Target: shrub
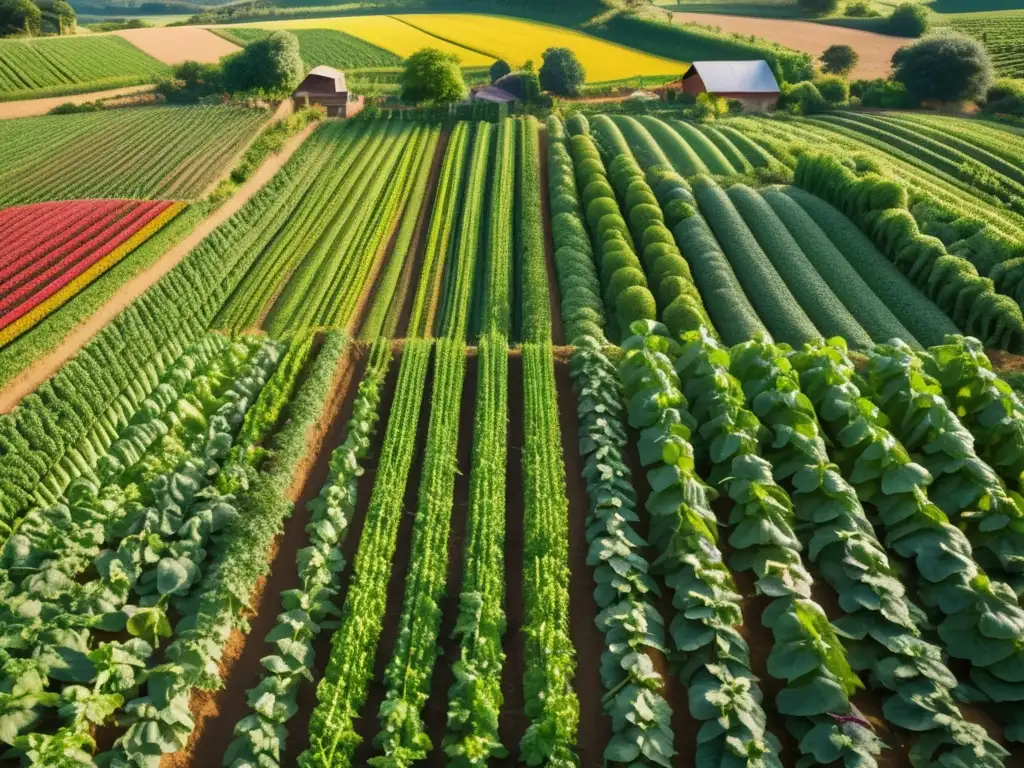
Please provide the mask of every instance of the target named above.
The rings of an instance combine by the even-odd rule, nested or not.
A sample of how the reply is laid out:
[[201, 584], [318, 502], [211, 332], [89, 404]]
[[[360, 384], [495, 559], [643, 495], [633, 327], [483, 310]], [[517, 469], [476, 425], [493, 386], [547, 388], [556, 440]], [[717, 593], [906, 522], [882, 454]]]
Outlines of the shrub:
[[[598, 339], [602, 339], [604, 335], [601, 327], [591, 321], [585, 320], [580, 322], [575, 326], [578, 332], [577, 339], [588, 336]], [[572, 343], [577, 346], [580, 346], [574, 338]]]
[[888, 20], [885, 31], [892, 35], [906, 37], [921, 37], [928, 29], [930, 21], [929, 10], [923, 5], [909, 2], [902, 4], [895, 9]]
[[536, 101], [541, 94], [541, 87], [537, 73], [530, 71], [521, 71], [508, 74], [496, 81], [495, 85], [519, 98], [525, 102], [532, 103]]
[[613, 198], [609, 197], [601, 197], [593, 200], [587, 204], [586, 211], [587, 220], [596, 231], [598, 223], [603, 217], [614, 214], [619, 215], [619, 210]]
[[868, 107], [892, 109], [907, 108], [911, 103], [909, 93], [903, 84], [887, 79], [880, 78], [872, 80], [865, 80], [855, 81], [851, 86], [851, 95], [860, 99], [862, 106]]
[[695, 208], [684, 200], [678, 198], [669, 201], [663, 209], [667, 226], [672, 229], [680, 222], [689, 218], [695, 214]]
[[598, 221], [596, 229], [598, 236], [603, 239], [606, 233], [613, 231], [617, 231], [622, 233], [623, 237], [629, 237], [629, 232], [626, 224], [619, 213], [617, 212], [613, 214], [607, 214], [601, 217]]
[[641, 237], [641, 248], [646, 249], [647, 247], [656, 243], [661, 243], [671, 245], [675, 245], [674, 237], [667, 227], [663, 224], [653, 224], [644, 230]]
[[822, 63], [822, 69], [826, 74], [841, 75], [848, 75], [856, 66], [859, 60], [859, 55], [850, 45], [832, 45], [825, 50], [819, 59]]
[[671, 275], [667, 277], [657, 284], [658, 302], [660, 306], [667, 307], [680, 296], [689, 295], [696, 289], [693, 283], [684, 277]]
[[880, 16], [879, 12], [875, 10], [868, 0], [854, 0], [854, 2], [847, 3], [844, 9], [844, 16], [851, 18], [872, 18]]
[[570, 116], [566, 121], [566, 129], [571, 136], [585, 135], [589, 133], [589, 123], [585, 115], [581, 113], [577, 113]]
[[490, 80], [492, 84], [511, 72], [512, 70], [509, 64], [501, 59], [497, 59], [491, 66], [489, 70]]
[[590, 291], [585, 289], [576, 288], [565, 291], [563, 298], [563, 306], [568, 308], [568, 311], [573, 311], [580, 308], [588, 308], [600, 313], [603, 309], [600, 299], [597, 295]]
[[104, 103], [100, 99], [92, 102], [85, 102], [78, 104], [71, 102], [66, 102], [51, 109], [47, 114], [53, 115], [72, 114], [101, 111], [105, 109]]
[[648, 227], [656, 223], [663, 223], [664, 219], [661, 209], [655, 204], [649, 204], [645, 203], [636, 206], [631, 209], [629, 213], [630, 222], [636, 231], [642, 232]]
[[642, 272], [640, 264], [636, 256], [628, 251], [618, 251], [606, 252], [602, 259], [601, 272], [603, 278], [602, 282], [604, 289], [609, 286], [612, 276], [624, 268], [631, 268]]
[[681, 335], [689, 331], [697, 329], [704, 322], [704, 318], [692, 299], [686, 296], [678, 296], [664, 310], [662, 320], [674, 338], [678, 339]]
[[615, 301], [615, 310], [623, 336], [628, 335], [630, 324], [638, 320], [656, 320], [657, 307], [653, 296], [647, 288], [639, 285], [635, 285], [627, 288], [618, 295]]
[[0, 0], [0, 36], [24, 34], [37, 35], [41, 32], [42, 16], [40, 8], [29, 0]]
[[581, 197], [584, 205], [589, 207], [590, 203], [598, 199], [603, 198], [614, 199], [614, 192], [603, 176], [602, 178], [591, 182], [584, 188]]
[[815, 15], [825, 15], [835, 13], [839, 8], [839, 0], [798, 0], [798, 5], [804, 12]]
[[264, 38], [251, 42], [242, 50], [223, 60], [223, 82], [226, 89], [233, 93], [248, 93], [267, 98], [281, 97], [290, 94], [304, 77], [305, 69], [301, 59], [298, 39], [294, 34], [278, 29]]
[[644, 248], [643, 255], [643, 260], [646, 265], [651, 268], [662, 258], [666, 256], [678, 255], [679, 251], [677, 247], [674, 243], [652, 243]]
[[633, 267], [624, 267], [615, 271], [609, 280], [605, 293], [605, 302], [611, 304], [615, 302], [618, 296], [629, 288], [638, 286], [646, 288], [647, 281], [642, 271]]
[[625, 206], [630, 209], [642, 204], [657, 205], [658, 201], [645, 181], [641, 178], [630, 183], [626, 191], [625, 198]]
[[655, 262], [650, 274], [652, 284], [659, 286], [666, 279], [670, 277], [677, 277], [690, 280], [692, 281], [692, 275], [688, 263], [677, 253], [662, 256]]
[[893, 56], [894, 71], [893, 79], [905, 86], [912, 104], [918, 104], [927, 100], [949, 101], [980, 100], [985, 96], [993, 80], [992, 65], [982, 43], [961, 33], [944, 32], [924, 38], [909, 46], [899, 49]]
[[1002, 79], [996, 81], [989, 89], [986, 98], [985, 112], [989, 114], [1004, 114], [1024, 116], [1024, 80]]
[[780, 105], [797, 114], [811, 114], [823, 111], [827, 108], [827, 102], [813, 82], [806, 81], [795, 85], [783, 85]]
[[539, 72], [539, 81], [542, 88], [547, 91], [564, 96], [578, 96], [585, 81], [585, 69], [571, 50], [567, 48], [553, 47], [546, 50], [542, 54], [543, 62]]
[[828, 104], [832, 106], [844, 106], [849, 103], [850, 93], [850, 83], [845, 79], [838, 76], [828, 76], [817, 79], [814, 83], [821, 95]]
[[432, 48], [424, 48], [411, 55], [406, 61], [400, 79], [401, 100], [410, 104], [436, 105], [454, 103], [466, 97], [467, 90], [457, 56]]
[[575, 196], [562, 192], [557, 195], [552, 201], [550, 210], [552, 215], [560, 213], [570, 213], [579, 211], [579, 204]]
[[225, 91], [224, 79], [221, 67], [217, 64], [206, 64], [193, 61], [187, 61], [174, 67], [171, 78], [158, 82], [156, 90], [170, 103], [198, 103], [201, 98]]

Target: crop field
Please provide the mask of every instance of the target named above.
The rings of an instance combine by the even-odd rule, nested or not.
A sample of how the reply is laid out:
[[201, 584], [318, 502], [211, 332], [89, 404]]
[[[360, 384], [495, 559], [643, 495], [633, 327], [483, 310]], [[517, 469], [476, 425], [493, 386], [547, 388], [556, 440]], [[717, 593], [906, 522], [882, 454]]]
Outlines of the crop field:
[[[298, 40], [303, 61], [308, 71], [318, 65], [326, 65], [345, 70], [387, 67], [395, 67], [401, 64], [401, 60], [397, 55], [338, 30], [320, 29], [292, 29]], [[270, 31], [263, 29], [241, 27], [213, 28], [221, 36], [241, 46], [266, 36]]]
[[[0, 206], [61, 199], [86, 198], [164, 198], [187, 199], [197, 196], [216, 178], [270, 117], [266, 111], [232, 106], [127, 108], [102, 112], [0, 121], [0, 144], [5, 148], [0, 159]], [[54, 141], [59, 143], [60, 152], [53, 152]]]
[[155, 81], [158, 77], [170, 75], [170, 68], [115, 35], [62, 39], [0, 40], [0, 101], [51, 96], [116, 88]]
[[998, 75], [1002, 77], [1020, 78], [1024, 76], [1024, 13], [1017, 15], [967, 15], [963, 17], [951, 16], [948, 24], [955, 29], [983, 41]]
[[[141, 295], [74, 349], [57, 371], [0, 418], [0, 738], [10, 765], [339, 768], [348, 766], [753, 767], [812, 765], [1005, 768], [1024, 764], [1024, 495], [1024, 403], [999, 372], [1024, 370], [1024, 246], [1018, 210], [1019, 138], [996, 123], [916, 114], [846, 113], [808, 118], [727, 118], [704, 125], [650, 115], [428, 122], [407, 119], [323, 120], [275, 172]], [[10, 310], [44, 304], [82, 273], [149, 237], [182, 203], [114, 198], [28, 204], [0, 209], [0, 339]], [[4, 177], [18, 199], [45, 158], [25, 155]]]

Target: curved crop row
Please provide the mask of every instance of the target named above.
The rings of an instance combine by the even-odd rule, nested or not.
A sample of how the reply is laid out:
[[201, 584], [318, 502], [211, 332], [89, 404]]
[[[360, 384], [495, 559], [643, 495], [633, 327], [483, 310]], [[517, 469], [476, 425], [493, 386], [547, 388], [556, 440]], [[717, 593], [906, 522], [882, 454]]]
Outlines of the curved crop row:
[[[709, 169], [694, 149], [675, 131], [662, 120], [653, 116], [644, 115], [636, 118], [649, 134], [657, 143], [665, 157], [669, 160], [675, 171], [685, 177], [688, 176], [709, 173]], [[646, 166], [641, 160], [641, 165]]]
[[887, 549], [911, 561], [918, 576], [917, 592], [924, 605], [935, 614], [938, 635], [950, 656], [968, 662], [972, 699], [997, 703], [991, 713], [1008, 724], [1004, 735], [1011, 741], [1024, 740], [1024, 710], [1018, 672], [1024, 663], [1024, 654], [1016, 640], [1024, 633], [1024, 614], [1011, 587], [990, 579], [975, 562], [969, 540], [932, 501], [928, 487], [933, 478], [923, 466], [914, 462], [906, 449], [886, 427], [886, 418], [862, 393], [853, 364], [840, 341], [824, 345], [811, 345], [789, 357], [799, 374], [801, 388], [811, 402], [828, 437], [834, 442], [841, 469], [863, 500], [871, 508]]
[[691, 146], [704, 163], [710, 174], [730, 176], [737, 173], [741, 170], [734, 167], [729, 160], [716, 145], [695, 126], [672, 117], [664, 121], [685, 141]]
[[[701, 724], [694, 764], [699, 768], [711, 768], [732, 764], [759, 764], [769, 768], [781, 768], [779, 741], [768, 731], [757, 680], [751, 670], [750, 649], [740, 630], [743, 621], [740, 594], [718, 548], [718, 523], [709, 503], [715, 494], [697, 475], [690, 441], [692, 421], [669, 355], [679, 347], [658, 333], [659, 325], [636, 323], [634, 334], [625, 344], [625, 355], [618, 372], [629, 401], [629, 425], [640, 429], [639, 452], [652, 492], [645, 507], [652, 518], [648, 537], [658, 556], [656, 563], [672, 595], [676, 615], [668, 629], [673, 648], [682, 662], [680, 676], [689, 691], [690, 715]], [[642, 571], [630, 581], [642, 595], [649, 586]], [[656, 681], [650, 671], [637, 677], [647, 687]], [[658, 628], [661, 623], [648, 621], [646, 626]], [[659, 711], [650, 705], [644, 711]], [[632, 626], [645, 626], [634, 620]]]
[[953, 696], [958, 680], [942, 661], [942, 651], [922, 636], [922, 628], [928, 625], [924, 614], [908, 597], [899, 574], [877, 538], [854, 489], [830, 461], [813, 406], [800, 389], [799, 378], [787, 356], [788, 349], [753, 340], [732, 349], [730, 371], [742, 382], [747, 405], [765, 428], [760, 437], [761, 452], [772, 464], [776, 481], [786, 484], [792, 496], [797, 532], [822, 577], [835, 590], [843, 615], [838, 619], [853, 668], [869, 677], [870, 684], [883, 692], [882, 712], [889, 723], [916, 734], [910, 752], [913, 766], [933, 765], [937, 758], [996, 768], [1009, 754], [989, 737], [983, 727], [966, 722]]

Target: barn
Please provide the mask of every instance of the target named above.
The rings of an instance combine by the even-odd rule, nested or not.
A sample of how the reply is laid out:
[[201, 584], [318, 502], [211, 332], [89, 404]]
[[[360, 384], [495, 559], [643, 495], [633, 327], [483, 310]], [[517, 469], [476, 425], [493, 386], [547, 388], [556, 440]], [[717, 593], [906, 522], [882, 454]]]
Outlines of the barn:
[[767, 111], [776, 107], [780, 96], [780, 89], [772, 70], [764, 59], [748, 61], [713, 61], [695, 62], [680, 80], [667, 84], [664, 88], [680, 91], [695, 96], [706, 92], [718, 97], [737, 100], [743, 104], [745, 109], [753, 111]]
[[313, 68], [292, 94], [297, 106], [321, 105], [326, 108], [328, 117], [348, 118], [358, 114], [364, 106], [364, 97], [352, 95], [348, 90], [344, 73], [332, 67], [322, 65]]

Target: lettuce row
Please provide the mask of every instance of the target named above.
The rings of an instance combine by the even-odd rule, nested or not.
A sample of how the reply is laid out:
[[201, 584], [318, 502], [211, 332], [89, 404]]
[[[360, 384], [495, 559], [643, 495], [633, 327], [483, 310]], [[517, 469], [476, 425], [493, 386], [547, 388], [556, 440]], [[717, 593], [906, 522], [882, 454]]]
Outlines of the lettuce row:
[[464, 318], [456, 320], [459, 336], [440, 339], [435, 343], [434, 377], [426, 446], [411, 544], [410, 565], [406, 575], [402, 609], [394, 648], [384, 676], [387, 692], [378, 712], [381, 729], [373, 743], [381, 755], [371, 758], [368, 764], [382, 768], [400, 768], [426, 758], [433, 746], [422, 720], [422, 711], [428, 699], [435, 662], [441, 654], [438, 641], [441, 619], [441, 604], [446, 588], [449, 541], [454, 495], [462, 390], [465, 373]]
[[[4, 635], [22, 638], [2, 653], [6, 689], [17, 690], [26, 670], [24, 652], [34, 655], [30, 687], [35, 701], [22, 697], [21, 705], [6, 713], [7, 742], [33, 726], [47, 705], [60, 706], [60, 716], [72, 718], [52, 735], [28, 734], [17, 741], [18, 748], [48, 755], [46, 765], [90, 765], [93, 742], [80, 739], [82, 733], [112, 717], [148, 677], [148, 691], [159, 688], [158, 667], [147, 671], [145, 661], [161, 637], [171, 634], [164, 609], [173, 594], [192, 581], [205, 554], [203, 545], [212, 528], [230, 519], [199, 496], [200, 489], [216, 475], [247, 408], [279, 356], [276, 343], [228, 345], [223, 356], [191, 379], [186, 365], [175, 380], [188, 384], [179, 397], [169, 381], [147, 400], [138, 424], [160, 425], [161, 442], [125, 470], [116, 454], [127, 456], [117, 442], [99, 463], [100, 483], [83, 475], [67, 488], [66, 502], [29, 516], [23, 529], [4, 548]], [[145, 539], [146, 555], [123, 564], [112, 550], [99, 551], [105, 542], [122, 536], [129, 542]], [[127, 631], [141, 640], [90, 648], [91, 630]], [[77, 685], [65, 689], [78, 703], [56, 699], [46, 692], [50, 680], [66, 683], [95, 683], [91, 692]], [[76, 577], [94, 561], [101, 577], [80, 583]], [[141, 535], [131, 530], [149, 523], [160, 523]], [[133, 590], [142, 597], [138, 605], [127, 604]], [[123, 685], [107, 678], [111, 674], [123, 675]]]
[[890, 345], [878, 345], [869, 354], [864, 376], [874, 402], [890, 420], [893, 433], [934, 478], [930, 493], [933, 500], [966, 534], [978, 563], [994, 578], [1007, 582], [1019, 596], [1024, 593], [1024, 499], [1009, 491], [990, 466], [980, 459], [975, 451], [973, 437], [946, 402], [939, 382], [925, 372], [923, 362], [902, 342], [895, 341]]
[[710, 464], [712, 483], [723, 486], [734, 505], [728, 522], [732, 530], [728, 540], [734, 552], [729, 567], [754, 572], [756, 592], [772, 598], [761, 619], [775, 637], [768, 661], [768, 674], [787, 683], [774, 701], [803, 753], [800, 765], [841, 761], [848, 766], [872, 766], [884, 746], [851, 703], [851, 695], [864, 685], [851, 667], [837, 631], [812, 597], [812, 578], [801, 561], [801, 545], [791, 526], [796, 522], [790, 497], [774, 480], [771, 464], [758, 455], [760, 423], [746, 407], [742, 385], [729, 373], [730, 353], [703, 330], [686, 334], [674, 365], [698, 428], [694, 433], [694, 448], [699, 462]]
[[887, 421], [876, 405], [861, 395], [854, 366], [840, 340], [810, 346], [789, 356], [799, 374], [801, 389], [808, 396], [827, 435], [835, 445], [833, 455], [862, 500], [875, 510], [873, 521], [883, 533], [886, 548], [913, 562], [918, 576], [917, 591], [924, 605], [936, 615], [938, 636], [951, 656], [970, 663], [970, 685], [961, 684], [959, 691], [975, 700], [999, 703], [993, 713], [1009, 724], [1004, 735], [1011, 741], [1024, 741], [1024, 687], [1019, 685], [1024, 667], [1024, 653], [1018, 640], [1024, 633], [1024, 615], [1010, 586], [990, 579], [976, 564], [967, 538], [929, 498], [930, 473], [912, 460], [906, 449], [886, 428]]
[[[654, 323], [635, 323], [619, 372], [628, 400], [629, 423], [642, 431], [638, 450], [652, 491], [646, 507], [651, 516], [649, 536], [659, 557], [653, 566], [673, 593], [673, 607], [678, 611], [668, 631], [681, 664], [680, 677], [689, 690], [690, 713], [701, 724], [694, 764], [700, 768], [781, 768], [778, 740], [767, 731], [761, 693], [750, 667], [750, 650], [739, 630], [742, 620], [741, 598], [717, 546], [717, 522], [708, 502], [715, 494], [696, 475], [689, 438], [692, 422], [668, 353], [677, 349], [672, 341], [656, 332], [664, 327]], [[610, 575], [612, 586], [624, 580]], [[619, 571], [623, 566], [612, 561]]]
[[311, 716], [309, 728], [309, 748], [298, 757], [301, 768], [336, 768], [353, 765], [354, 753], [361, 740], [354, 725], [367, 696], [387, 603], [387, 586], [392, 576], [394, 556], [407, 483], [415, 449], [416, 434], [433, 343], [426, 340], [412, 340], [405, 345], [372, 495], [369, 502], [340, 623], [331, 640], [331, 652], [325, 672], [317, 687], [317, 706]]
[[480, 337], [478, 349], [479, 357], [468, 519], [458, 618], [452, 635], [459, 639], [460, 657], [452, 666], [454, 682], [448, 692], [448, 711], [444, 750], [453, 768], [488, 765], [489, 759], [506, 757], [509, 751], [501, 743], [498, 725], [503, 698], [502, 671], [505, 659], [502, 643], [507, 624], [504, 608], [505, 588], [505, 562], [504, 558], [508, 405], [508, 358], [506, 338], [501, 333], [491, 332]]
[[340, 550], [356, 509], [358, 478], [365, 472], [360, 462], [368, 455], [371, 437], [378, 421], [382, 385], [391, 361], [390, 342], [378, 341], [374, 346], [347, 425], [345, 441], [331, 453], [329, 477], [316, 498], [306, 504], [311, 518], [306, 528], [310, 544], [297, 552], [296, 561], [301, 587], [282, 593], [282, 609], [275, 626], [264, 640], [276, 651], [262, 658], [261, 663], [265, 671], [258, 684], [247, 692], [247, 700], [252, 711], [236, 724], [234, 731], [236, 738], [224, 754], [223, 765], [238, 768], [257, 765], [267, 768], [281, 765], [287, 735], [286, 724], [298, 710], [298, 689], [303, 679], [313, 680], [309, 670], [314, 660], [313, 641], [323, 629], [335, 629], [340, 612], [334, 601], [340, 587], [340, 574], [346, 564]]
[[1013, 389], [994, 372], [981, 342], [971, 337], [949, 336], [943, 345], [930, 348], [926, 353], [918, 353], [923, 361], [925, 371], [937, 380], [945, 397], [965, 427], [970, 430], [976, 441], [975, 446], [980, 457], [999, 473], [1010, 489], [1019, 492], [1024, 489], [1022, 478], [1024, 471], [1024, 406]]
[[760, 437], [762, 451], [774, 466], [776, 481], [787, 483], [792, 494], [798, 533], [824, 580], [834, 588], [844, 615], [836, 623], [844, 633], [851, 664], [858, 672], [870, 673], [872, 684], [892, 693], [883, 701], [883, 714], [890, 723], [918, 734], [909, 755], [912, 765], [922, 768], [935, 764], [936, 752], [966, 765], [1000, 767], [1009, 753], [989, 738], [983, 727], [966, 722], [952, 696], [957, 681], [943, 661], [941, 649], [922, 637], [920, 627], [928, 624], [922, 611], [912, 603], [873, 530], [852, 486], [842, 477], [838, 467], [830, 462], [812, 404], [800, 390], [799, 380], [787, 356], [788, 348], [757, 340], [732, 348], [730, 370], [743, 384], [748, 405], [766, 428]]
[[594, 339], [576, 347], [571, 362], [571, 372], [578, 397], [579, 449], [584, 461], [583, 475], [591, 504], [587, 522], [588, 563], [594, 568], [595, 600], [600, 611], [594, 620], [605, 636], [606, 646], [601, 658], [601, 676], [605, 687], [604, 710], [612, 719], [613, 736], [603, 755], [612, 764], [671, 767], [674, 750], [670, 707], [661, 694], [663, 682], [645, 649], [665, 651], [664, 620], [650, 598], [661, 594], [649, 573], [650, 565], [645, 556], [647, 544], [632, 526], [640, 520], [636, 510], [637, 498], [622, 453], [627, 441], [617, 370]]

